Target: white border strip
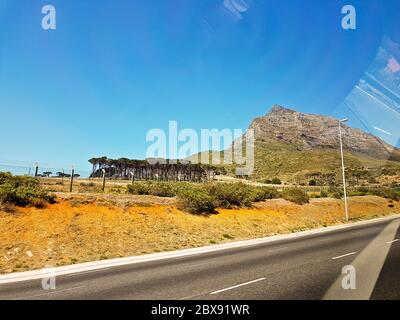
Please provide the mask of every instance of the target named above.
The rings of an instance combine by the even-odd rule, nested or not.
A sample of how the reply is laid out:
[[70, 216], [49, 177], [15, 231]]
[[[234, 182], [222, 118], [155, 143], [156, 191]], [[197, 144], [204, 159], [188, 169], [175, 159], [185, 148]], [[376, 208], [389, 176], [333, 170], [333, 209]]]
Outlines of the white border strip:
[[[365, 225], [400, 218], [400, 214], [391, 215], [391, 216], [352, 223], [339, 225], [287, 234], [234, 242], [202, 247], [185, 249], [181, 250], [143, 255], [90, 262], [83, 263], [53, 268], [51, 270], [53, 275], [58, 276], [95, 270], [138, 263], [149, 262], [154, 261], [188, 256], [230, 249], [256, 245], [283, 240], [292, 239], [305, 236], [325, 233], [331, 231], [339, 230], [361, 225]], [[39, 279], [49, 276], [48, 269], [37, 270], [0, 275], [0, 284], [4, 284]]]
[[243, 283], [226, 288], [211, 292], [210, 294], [212, 295], [216, 294], [230, 290], [240, 287], [255, 283], [261, 281], [265, 280], [266, 278], [264, 277], [262, 278], [261, 278], [254, 280]]

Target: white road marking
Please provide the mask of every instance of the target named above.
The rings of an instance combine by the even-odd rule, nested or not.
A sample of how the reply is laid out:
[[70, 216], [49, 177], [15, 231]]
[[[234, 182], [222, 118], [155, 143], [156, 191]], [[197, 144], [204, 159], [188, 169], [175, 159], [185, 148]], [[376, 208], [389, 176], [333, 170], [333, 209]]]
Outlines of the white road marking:
[[184, 265], [182, 266], [185, 268], [196, 267], [204, 265], [209, 265], [213, 262], [215, 261], [206, 261], [208, 262], [194, 264]]
[[112, 268], [104, 268], [102, 269], [97, 269], [88, 271], [73, 273], [74, 274], [69, 274], [65, 275], [66, 277], [79, 276], [79, 275], [91, 273], [105, 271], [105, 270], [109, 270]]
[[278, 247], [280, 248], [270, 249], [269, 248], [268, 252], [273, 252], [282, 250], [287, 249], [289, 248], [287, 247]]
[[325, 239], [320, 239], [316, 241], [319, 242], [328, 241], [332, 239], [333, 238], [323, 238]]
[[34, 295], [22, 297], [15, 298], [17, 299], [14, 300], [27, 299], [42, 296], [47, 295], [59, 293], [64, 292], [81, 288], [85, 287], [83, 286], [77, 286], [79, 287], [74, 287], [61, 290], [57, 290], [51, 291], [45, 293]]
[[331, 259], [334, 260], [339, 259], [345, 257], [356, 254], [358, 252], [350, 252], [352, 253], [348, 253], [340, 256], [334, 257]]
[[257, 282], [265, 280], [267, 278], [261, 278], [254, 280], [244, 283], [233, 286], [219, 290], [209, 293], [212, 295], [220, 293], [226, 291], [230, 290], [247, 285]]
[[387, 244], [391, 244], [396, 242], [400, 240], [400, 239], [396, 239], [391, 241], [386, 242]]

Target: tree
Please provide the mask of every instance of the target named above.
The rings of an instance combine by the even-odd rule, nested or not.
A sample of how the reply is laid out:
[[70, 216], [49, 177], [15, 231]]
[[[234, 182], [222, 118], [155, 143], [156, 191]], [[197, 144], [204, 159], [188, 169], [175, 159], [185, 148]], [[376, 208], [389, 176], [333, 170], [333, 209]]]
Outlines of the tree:
[[106, 173], [106, 176], [121, 179], [131, 179], [133, 173], [133, 180], [140, 180], [174, 181], [192, 181], [199, 182], [213, 179], [218, 172], [223, 170], [211, 165], [193, 164], [189, 161], [164, 159], [143, 160], [129, 159], [125, 158], [115, 159], [110, 159], [106, 157], [100, 158], [93, 158], [88, 161], [93, 164], [99, 164], [94, 166], [95, 170], [91, 175], [91, 177], [101, 177], [103, 174], [102, 170], [104, 169]]
[[98, 164], [98, 158], [92, 158], [88, 160], [90, 164], [91, 162], [92, 166], [92, 174], [94, 174], [96, 170], [96, 168]]
[[49, 178], [49, 176], [53, 173], [49, 171], [45, 171], [44, 173], [43, 171], [43, 176], [45, 176]]

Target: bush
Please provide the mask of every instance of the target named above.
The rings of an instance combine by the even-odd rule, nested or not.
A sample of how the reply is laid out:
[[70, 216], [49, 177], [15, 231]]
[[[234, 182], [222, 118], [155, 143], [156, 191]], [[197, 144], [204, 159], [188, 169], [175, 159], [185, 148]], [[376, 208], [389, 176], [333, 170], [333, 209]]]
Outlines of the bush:
[[320, 198], [325, 198], [329, 197], [329, 195], [327, 191], [323, 190], [322, 189], [320, 196], [322, 197]]
[[282, 181], [278, 178], [273, 178], [271, 182], [273, 184], [277, 185], [281, 185], [282, 183]]
[[252, 203], [257, 195], [251, 187], [245, 184], [241, 183], [214, 183], [206, 186], [207, 191], [218, 199], [219, 205], [221, 207], [227, 208], [231, 208], [234, 206], [246, 206], [250, 207]]
[[398, 191], [394, 189], [386, 189], [382, 188], [378, 189], [379, 188], [374, 188], [369, 190], [369, 194], [370, 194], [382, 197], [388, 199], [396, 201], [400, 201], [400, 191]]
[[55, 196], [49, 194], [47, 190], [43, 189], [39, 184], [39, 182], [37, 179], [30, 177], [14, 176], [10, 173], [0, 173], [0, 203], [6, 203], [15, 205], [20, 206], [26, 206], [31, 205], [39, 207], [45, 206], [45, 204], [54, 202]]
[[341, 188], [331, 187], [328, 190], [328, 192], [333, 198], [340, 199], [344, 196], [344, 193], [342, 189]]
[[163, 182], [154, 182], [148, 181], [146, 182], [136, 182], [127, 186], [127, 193], [137, 195], [152, 195], [162, 197], [173, 197], [176, 195], [176, 191], [177, 187], [174, 187], [173, 183]]
[[276, 188], [270, 187], [253, 187], [252, 193], [253, 191], [252, 201], [258, 202], [256, 201], [262, 201], [270, 199], [274, 199], [279, 198], [280, 195]]
[[288, 189], [284, 189], [282, 193], [282, 198], [284, 198], [284, 199], [295, 203], [300, 205], [304, 204], [309, 203], [310, 198], [306, 192], [298, 188], [286, 188]]
[[215, 196], [213, 196], [206, 190], [202, 188], [198, 187], [189, 187], [179, 191], [177, 205], [178, 208], [195, 214], [210, 213], [214, 213], [216, 208], [218, 204], [218, 201]]
[[127, 193], [138, 195], [152, 195], [164, 197], [172, 197], [178, 194], [178, 202], [181, 208], [185, 208], [190, 212], [198, 213], [203, 212], [213, 212], [216, 207], [231, 208], [236, 206], [241, 207], [241, 206], [250, 207], [254, 201], [262, 201], [268, 199], [278, 198], [280, 195], [276, 188], [270, 187], [264, 187], [252, 186], [241, 183], [213, 183], [198, 185], [186, 182], [152, 182], [137, 182], [127, 186]]
[[359, 187], [357, 190], [358, 192], [364, 194], [362, 195], [366, 195], [368, 192], [368, 188], [364, 187]]
[[173, 197], [176, 195], [176, 191], [174, 187], [171, 183], [163, 182], [157, 182], [159, 183], [154, 183], [150, 188], [149, 193], [152, 195], [162, 197]]
[[149, 195], [149, 185], [141, 182], [135, 182], [135, 183], [127, 185], [127, 193], [135, 195]]

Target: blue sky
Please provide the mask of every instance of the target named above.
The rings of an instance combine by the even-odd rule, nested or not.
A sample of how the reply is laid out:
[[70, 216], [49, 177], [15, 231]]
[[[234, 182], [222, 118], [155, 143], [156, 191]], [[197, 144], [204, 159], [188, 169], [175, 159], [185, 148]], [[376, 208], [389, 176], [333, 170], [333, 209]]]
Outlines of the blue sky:
[[[0, 161], [36, 161], [55, 165], [74, 164], [78, 167], [88, 168], [87, 159], [96, 156], [143, 158], [148, 144], [145, 140], [147, 131], [153, 128], [167, 128], [169, 120], [177, 120], [179, 128], [246, 128], [254, 117], [265, 114], [272, 104], [280, 104], [304, 112], [341, 116], [339, 106], [352, 91], [375, 58], [383, 36], [390, 36], [393, 41], [400, 42], [398, 23], [399, 2], [395, 0], [351, 1], [357, 10], [357, 30], [345, 30], [341, 28], [341, 7], [349, 1], [313, 0], [294, 0], [278, 1], [246, 0], [248, 7], [240, 19], [223, 6], [223, 0], [155, 0], [119, 1], [0, 0], [0, 129]], [[44, 31], [41, 27], [41, 7], [46, 4], [55, 5], [57, 12], [57, 30]]]

